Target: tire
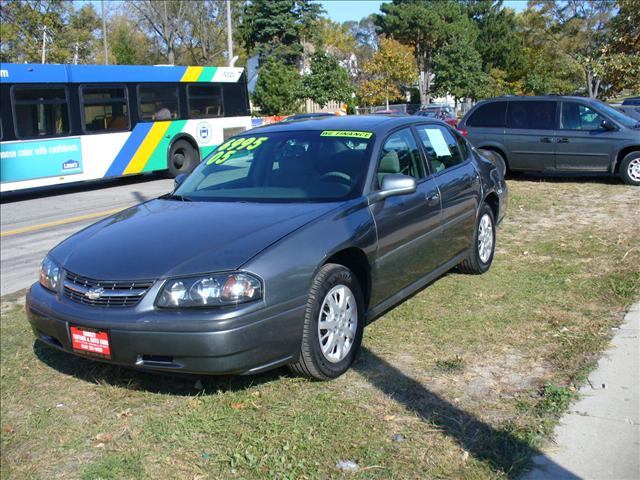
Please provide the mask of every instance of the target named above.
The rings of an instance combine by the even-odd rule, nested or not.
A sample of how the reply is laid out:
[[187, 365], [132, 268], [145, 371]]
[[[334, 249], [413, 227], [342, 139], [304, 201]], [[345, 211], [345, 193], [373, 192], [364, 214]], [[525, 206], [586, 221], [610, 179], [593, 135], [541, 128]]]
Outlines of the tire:
[[[489, 270], [494, 256], [496, 235], [495, 222], [493, 212], [489, 205], [484, 203], [480, 210], [476, 224], [474, 235], [474, 241], [467, 258], [459, 265], [460, 272], [468, 274], [482, 274]], [[482, 235], [489, 229], [490, 236]], [[487, 245], [489, 238], [491, 243]]]
[[[296, 374], [305, 376], [318, 380], [327, 380], [336, 378], [345, 373], [354, 361], [361, 344], [364, 326], [364, 299], [358, 280], [348, 268], [337, 264], [326, 264], [319, 271], [313, 281], [309, 294], [305, 312], [303, 333], [299, 357], [296, 362], [290, 365], [290, 369]], [[331, 326], [322, 329], [324, 323], [332, 317], [331, 308], [337, 308], [337, 303], [331, 303], [337, 299], [344, 299], [346, 303], [343, 311], [345, 315], [335, 327], [337, 331], [332, 331]], [[346, 350], [339, 351], [340, 341]], [[330, 345], [336, 338], [335, 346]]]
[[496, 165], [498, 171], [502, 173], [503, 178], [507, 175], [507, 167], [506, 162], [503, 156], [499, 153], [493, 150], [483, 149], [479, 149], [482, 154], [484, 155]]
[[198, 154], [190, 142], [181, 139], [176, 141], [172, 146], [169, 153], [168, 164], [168, 169], [170, 176], [174, 178], [180, 174], [189, 174], [198, 165]]
[[640, 151], [635, 151], [626, 155], [621, 162], [619, 171], [621, 179], [627, 184], [635, 186], [640, 186]]

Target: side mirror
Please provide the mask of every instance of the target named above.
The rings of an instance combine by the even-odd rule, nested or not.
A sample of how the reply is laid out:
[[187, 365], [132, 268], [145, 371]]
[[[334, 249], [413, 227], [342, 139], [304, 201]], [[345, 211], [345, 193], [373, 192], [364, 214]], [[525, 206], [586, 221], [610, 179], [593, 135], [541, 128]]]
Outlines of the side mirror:
[[605, 130], [610, 131], [617, 130], [617, 128], [611, 121], [604, 119], [601, 123], [601, 128]]
[[189, 175], [184, 173], [176, 176], [174, 180], [174, 189], [177, 189], [184, 181], [187, 177]]
[[388, 174], [383, 177], [381, 188], [380, 190], [370, 194], [368, 198], [370, 204], [376, 203], [389, 197], [415, 193], [417, 186], [415, 177], [413, 177], [401, 174]]

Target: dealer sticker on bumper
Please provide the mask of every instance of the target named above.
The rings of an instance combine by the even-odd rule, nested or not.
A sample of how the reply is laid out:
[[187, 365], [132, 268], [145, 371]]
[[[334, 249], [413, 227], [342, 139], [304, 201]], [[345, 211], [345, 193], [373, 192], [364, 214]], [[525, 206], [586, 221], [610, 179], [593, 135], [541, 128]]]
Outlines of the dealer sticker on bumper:
[[72, 348], [77, 351], [88, 354], [91, 354], [103, 357], [110, 358], [111, 356], [110, 346], [108, 332], [80, 327], [71, 326], [70, 329], [72, 341]]

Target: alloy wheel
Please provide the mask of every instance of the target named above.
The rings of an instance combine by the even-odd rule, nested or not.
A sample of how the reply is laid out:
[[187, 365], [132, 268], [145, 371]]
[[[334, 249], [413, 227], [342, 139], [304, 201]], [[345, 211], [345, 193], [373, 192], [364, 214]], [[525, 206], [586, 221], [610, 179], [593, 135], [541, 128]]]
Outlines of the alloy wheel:
[[358, 320], [358, 316], [356, 299], [352, 291], [345, 285], [339, 284], [330, 289], [325, 296], [319, 312], [318, 325], [318, 338], [323, 355], [330, 363], [338, 363], [348, 355], [353, 345], [356, 334]]
[[485, 213], [480, 220], [478, 230], [478, 253], [481, 261], [486, 264], [489, 260], [492, 252], [494, 239], [493, 236], [493, 229], [491, 217]]

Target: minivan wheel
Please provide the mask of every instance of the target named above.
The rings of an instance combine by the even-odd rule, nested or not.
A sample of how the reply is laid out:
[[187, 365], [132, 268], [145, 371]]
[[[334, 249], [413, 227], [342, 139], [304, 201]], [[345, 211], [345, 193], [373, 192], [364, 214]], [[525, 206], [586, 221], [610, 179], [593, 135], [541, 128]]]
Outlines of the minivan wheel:
[[313, 280], [308, 298], [305, 315], [301, 348], [299, 358], [290, 367], [294, 373], [320, 380], [334, 379], [346, 372], [354, 360], [361, 344], [364, 326], [364, 300], [360, 286], [356, 278], [348, 268], [337, 264], [325, 264]]
[[499, 153], [493, 150], [483, 149], [479, 149], [482, 154], [489, 158], [494, 164], [498, 170], [498, 171], [502, 173], [504, 179], [507, 173], [507, 169], [506, 162], [503, 156]]
[[619, 172], [623, 181], [629, 185], [640, 186], [640, 152], [636, 151], [628, 154], [624, 157], [621, 163]]
[[461, 272], [469, 274], [482, 274], [489, 270], [494, 256], [496, 235], [495, 222], [493, 212], [489, 205], [485, 203], [481, 208], [476, 225], [473, 245], [469, 252], [468, 257], [458, 266]]
[[198, 155], [190, 142], [180, 139], [175, 142], [170, 149], [168, 163], [168, 168], [170, 175], [174, 178], [180, 174], [189, 174], [198, 165]]

